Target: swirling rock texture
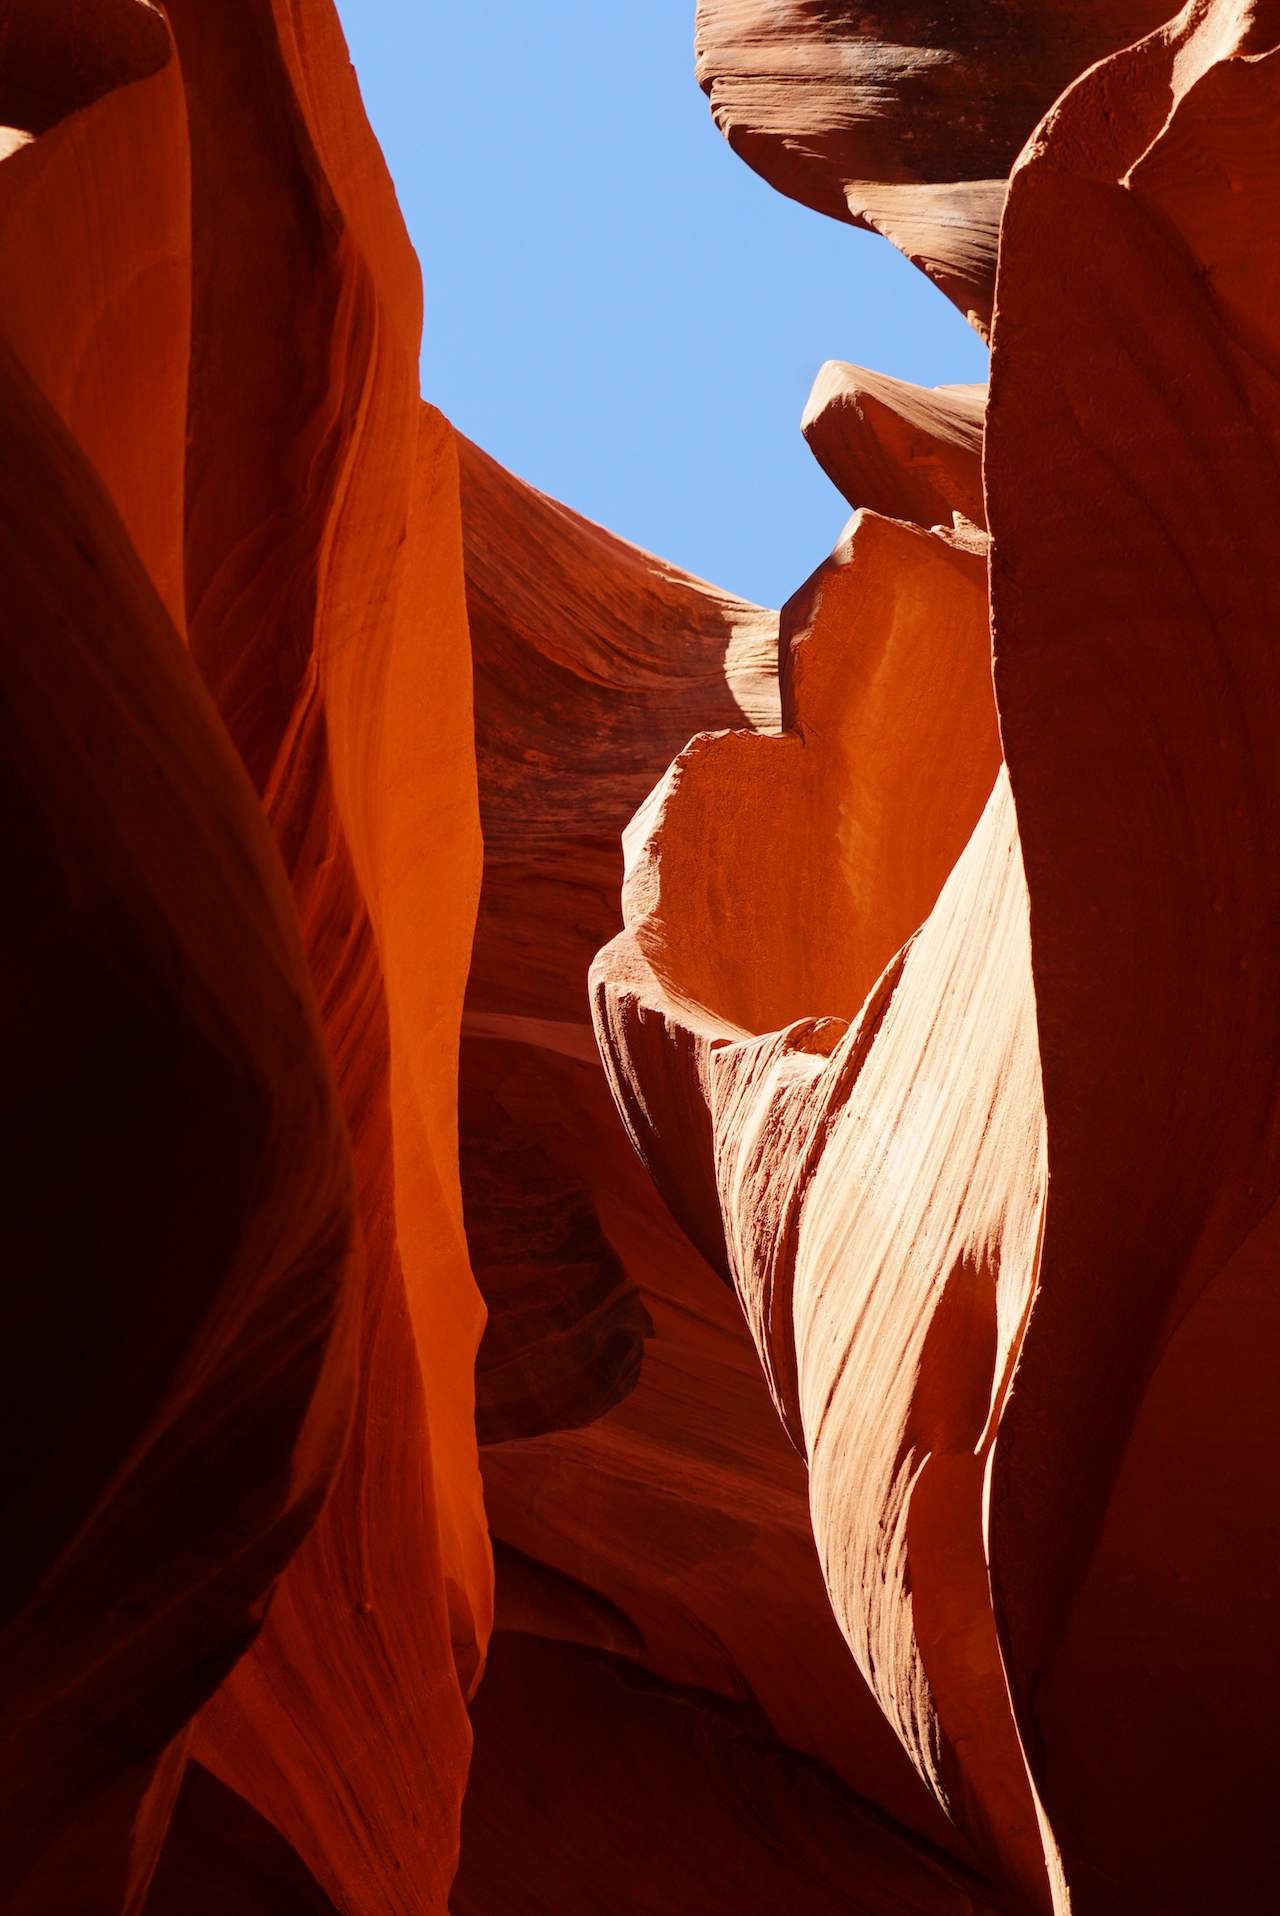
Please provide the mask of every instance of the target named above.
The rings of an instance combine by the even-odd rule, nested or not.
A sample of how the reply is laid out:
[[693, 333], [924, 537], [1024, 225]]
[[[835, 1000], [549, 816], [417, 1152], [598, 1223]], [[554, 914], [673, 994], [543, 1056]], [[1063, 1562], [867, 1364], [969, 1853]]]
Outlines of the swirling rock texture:
[[971, 0], [943, 6], [927, 0], [863, 6], [848, 0], [697, 0], [697, 71], [717, 124], [740, 156], [781, 191], [825, 214], [880, 233], [925, 271], [981, 332], [990, 326], [1000, 223], [1007, 177], [1024, 143], [1059, 93], [1091, 63], [1158, 27], [1169, 15], [1167, 0]]
[[949, 386], [929, 390], [841, 362], [829, 361], [820, 369], [800, 424], [808, 446], [834, 485], [853, 507], [868, 507], [885, 516], [929, 526], [950, 521], [958, 514], [979, 526], [986, 526], [982, 482], [982, 452], [986, 391], [982, 386]]
[[[984, 457], [991, 610], [965, 620], [958, 549], [979, 550], [963, 519], [925, 531], [861, 510], [833, 560], [783, 613], [783, 736], [695, 738], [660, 785], [631, 837], [624, 930], [595, 966], [596, 1021], [627, 1127], [674, 1210], [734, 1281], [782, 1419], [808, 1460], [815, 1537], [844, 1637], [920, 1775], [1017, 1907], [1083, 1911], [1252, 1909], [1266, 1902], [1278, 1859], [1267, 1804], [1276, 1566], [1273, 1534], [1241, 1486], [1274, 1464], [1280, 1433], [1262, 1365], [1275, 1346], [1277, 685], [1275, 660], [1276, 258], [1265, 242], [1280, 203], [1280, 9], [1204, 3], [1083, 75], [1042, 123], [1013, 170], [1002, 221]], [[912, 458], [893, 509], [913, 521], [957, 497], [955, 409], [936, 395], [884, 395], [852, 369], [826, 369], [809, 415], [815, 446], [860, 506], [886, 502], [882, 463], [906, 443], [922, 457], [928, 500]], [[760, 58], [759, 16], [801, 15], [833, 59], [866, 29], [859, 9], [703, 7], [704, 62], [733, 31]], [[749, 92], [729, 86], [718, 96], [731, 136]], [[744, 136], [741, 149], [766, 171], [790, 162]], [[811, 121], [790, 127], [807, 155]]]
[[[46, 1913], [140, 1908], [190, 1744], [221, 1788], [288, 1843], [322, 1891], [345, 1909], [445, 1907], [470, 1741], [464, 1699], [478, 1672], [492, 1603], [471, 1402], [481, 1311], [463, 1241], [456, 1144], [456, 1050], [480, 862], [455, 448], [451, 428], [417, 399], [420, 280], [327, 0], [208, 8], [118, 0], [94, 11], [33, 3], [3, 8], [7, 156], [0, 164], [5, 392], [6, 760], [22, 830], [5, 838], [19, 941], [10, 948], [13, 1080], [6, 1156], [16, 1289], [6, 1346], [7, 1455], [5, 1862], [0, 1905]], [[167, 1864], [156, 1894], [194, 1906]]]
[[[487, 1506], [498, 1565], [498, 1639], [477, 1706], [477, 1752], [466, 1804], [456, 1911], [595, 1909], [604, 1858], [618, 1857], [609, 1907], [642, 1911], [685, 1896], [693, 1909], [831, 1908], [845, 1882], [899, 1883], [920, 1909], [970, 1909], [966, 1853], [915, 1777], [839, 1638], [813, 1555], [803, 1470], [775, 1417], [741, 1311], [704, 1255], [696, 1227], [681, 1233], [644, 1179], [611, 1106], [588, 1023], [587, 971], [601, 939], [617, 927], [622, 830], [664, 762], [705, 718], [763, 737], [778, 726], [777, 618], [689, 578], [537, 495], [464, 444], [462, 493], [486, 865], [462, 1040], [463, 1182], [469, 1240], [490, 1313], [476, 1380]], [[546, 1828], [548, 1805], [572, 1803], [595, 1844]], [[653, 1818], [679, 1812], [669, 1850], [654, 1856]], [[640, 1779], [657, 1770], [671, 1776], [661, 1809]], [[726, 1788], [743, 1806], [726, 1815]]]
[[734, 149], [786, 193], [894, 239], [992, 339], [990, 386], [923, 389], [833, 359], [819, 373], [802, 431], [855, 516], [778, 616], [645, 555], [507, 474], [417, 396], [421, 282], [328, 0], [8, 1], [0, 7], [0, 660], [8, 899], [0, 1910], [19, 1916], [355, 1916], [855, 1912], [870, 1916], [1192, 1916], [1267, 1908], [1280, 1865], [1271, 1800], [1277, 1561], [1265, 1490], [1277, 1468], [1280, 630], [1280, 9], [1275, 0], [928, 7], [700, 0], [698, 71]]

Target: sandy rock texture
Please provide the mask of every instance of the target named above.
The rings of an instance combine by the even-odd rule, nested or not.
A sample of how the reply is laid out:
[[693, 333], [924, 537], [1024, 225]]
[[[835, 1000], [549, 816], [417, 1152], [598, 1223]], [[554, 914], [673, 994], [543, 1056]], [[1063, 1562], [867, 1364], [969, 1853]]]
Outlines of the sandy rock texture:
[[980, 527], [986, 526], [981, 471], [986, 388], [969, 384], [928, 389], [841, 362], [829, 361], [820, 369], [800, 424], [806, 442], [827, 475], [853, 508], [868, 507], [884, 516], [929, 526], [950, 524], [957, 514]]
[[749, 604], [638, 549], [509, 474], [420, 397], [421, 276], [329, 0], [0, 0], [0, 742], [6, 891], [0, 1612], [0, 1916], [1216, 1916], [1269, 1908], [1280, 1868], [1273, 1797], [1280, 1226], [1280, 667], [1280, 4], [1273, 0], [854, 7], [845, 0], [699, 0], [697, 72], [734, 150], [785, 194], [893, 239], [991, 339], [990, 384], [923, 388], [830, 358], [798, 425], [853, 514], [834, 549], [779, 611]]
[[[983, 463], [990, 552], [964, 518], [925, 530], [860, 510], [830, 565], [783, 611], [783, 735], [709, 734], [690, 743], [629, 829], [624, 930], [593, 970], [597, 1026], [627, 1129], [675, 1213], [732, 1276], [782, 1420], [808, 1460], [813, 1523], [831, 1601], [853, 1655], [921, 1777], [1018, 1908], [1106, 1912], [1257, 1907], [1277, 1866], [1265, 1805], [1276, 1569], [1273, 1536], [1240, 1486], [1277, 1451], [1275, 1400], [1256, 1368], [1275, 1347], [1276, 1041], [1275, 774], [1280, 716], [1274, 645], [1275, 257], [1248, 240], [1274, 223], [1280, 179], [1275, 123], [1280, 18], [1275, 9], [1204, 3], [1083, 75], [1046, 117], [1014, 167], [1003, 214]], [[811, 444], [855, 500], [886, 496], [881, 464], [905, 455], [897, 512], [923, 521], [963, 474], [955, 402], [827, 367], [807, 415]], [[977, 613], [962, 623], [953, 547], [975, 555]], [[849, 609], [823, 615], [842, 579]]]
[[981, 331], [989, 329], [1005, 182], [1021, 148], [1055, 98], [1089, 65], [1161, 25], [1169, 13], [1167, 0], [971, 0], [945, 6], [921, 0], [891, 6], [858, 4], [856, 0], [697, 0], [697, 73], [717, 123], [736, 153], [779, 190], [826, 215], [880, 232], [921, 268]]

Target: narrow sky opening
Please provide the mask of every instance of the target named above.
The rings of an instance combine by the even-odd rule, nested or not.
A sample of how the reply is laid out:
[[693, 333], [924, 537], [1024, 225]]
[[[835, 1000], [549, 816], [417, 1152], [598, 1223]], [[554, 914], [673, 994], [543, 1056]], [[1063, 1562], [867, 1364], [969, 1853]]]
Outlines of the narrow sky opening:
[[693, 78], [693, 1], [486, 0], [483, 6], [431, 0], [338, 0], [368, 112], [385, 152], [423, 268], [427, 301], [422, 390], [465, 432], [516, 473], [636, 543], [751, 599], [779, 605], [831, 547], [848, 511], [806, 450], [798, 425], [811, 382], [824, 358], [845, 359], [927, 385], [986, 378], [984, 346], [944, 298], [886, 243], [808, 211], [777, 194], [730, 153]]

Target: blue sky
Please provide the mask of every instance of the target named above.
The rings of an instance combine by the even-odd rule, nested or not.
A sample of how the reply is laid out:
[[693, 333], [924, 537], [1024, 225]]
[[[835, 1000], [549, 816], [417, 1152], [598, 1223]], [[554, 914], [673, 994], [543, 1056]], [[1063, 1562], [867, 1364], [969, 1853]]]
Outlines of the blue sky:
[[841, 358], [926, 384], [985, 378], [985, 349], [947, 302], [886, 244], [787, 201], [733, 157], [693, 79], [693, 0], [337, 0], [370, 117], [385, 151], [423, 268], [427, 303], [422, 389], [460, 428], [521, 476], [644, 547], [751, 599], [779, 605], [826, 554], [848, 512], [803, 445], [798, 422], [813, 377], [824, 358]]

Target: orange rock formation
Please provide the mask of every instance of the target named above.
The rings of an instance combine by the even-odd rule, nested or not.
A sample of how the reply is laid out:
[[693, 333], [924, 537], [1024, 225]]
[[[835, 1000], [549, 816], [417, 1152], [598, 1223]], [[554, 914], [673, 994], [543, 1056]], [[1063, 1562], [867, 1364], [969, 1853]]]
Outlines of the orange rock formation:
[[1000, 6], [965, 0], [944, 10], [915, 0], [876, 9], [844, 0], [697, 0], [697, 72], [718, 125], [739, 155], [781, 191], [835, 218], [881, 233], [927, 273], [981, 331], [990, 325], [1004, 186], [1020, 150], [1058, 94], [1091, 63], [1158, 27], [1169, 15], [1167, 0], [1004, 0]]
[[802, 430], [855, 513], [833, 554], [775, 615], [638, 551], [511, 477], [418, 398], [421, 279], [328, 0], [11, 1], [0, 5], [0, 718], [8, 866], [4, 1561], [0, 1656], [0, 1911], [6, 1916], [649, 1916], [837, 1916], [1228, 1916], [1269, 1907], [1280, 1866], [1270, 1791], [1277, 1559], [1266, 1494], [1280, 1454], [1277, 1402], [1280, 708], [1275, 505], [1280, 467], [1280, 6], [1273, 0], [934, 8], [700, 0], [698, 71], [734, 149], [786, 193], [892, 238], [992, 337], [991, 387], [925, 389], [828, 361]]
[[[25, 745], [6, 754], [32, 819], [30, 953], [47, 1007], [21, 993], [12, 1012], [34, 1075], [43, 1043], [59, 1147], [31, 1121], [36, 1089], [21, 1092], [20, 1230], [43, 1247], [9, 1340], [13, 1364], [43, 1407], [19, 1446], [17, 1523], [41, 1521], [14, 1572], [7, 1775], [3, 1907], [44, 1912], [139, 1909], [182, 1772], [183, 1743], [289, 1842], [339, 1906], [405, 1911], [446, 1905], [470, 1740], [465, 1707], [489, 1630], [491, 1573], [474, 1437], [472, 1369], [482, 1318], [463, 1239], [456, 1142], [456, 1056], [480, 862], [455, 447], [450, 427], [416, 398], [421, 281], [328, 4], [152, 7], [118, 0], [83, 47], [75, 9], [8, 8], [3, 52], [16, 128], [0, 170], [9, 473], [6, 678]], [[83, 1328], [83, 1357], [60, 1367], [52, 1344], [69, 1317]], [[56, 1162], [69, 1237], [45, 1243]], [[353, 1197], [363, 1258], [350, 1269]]]

